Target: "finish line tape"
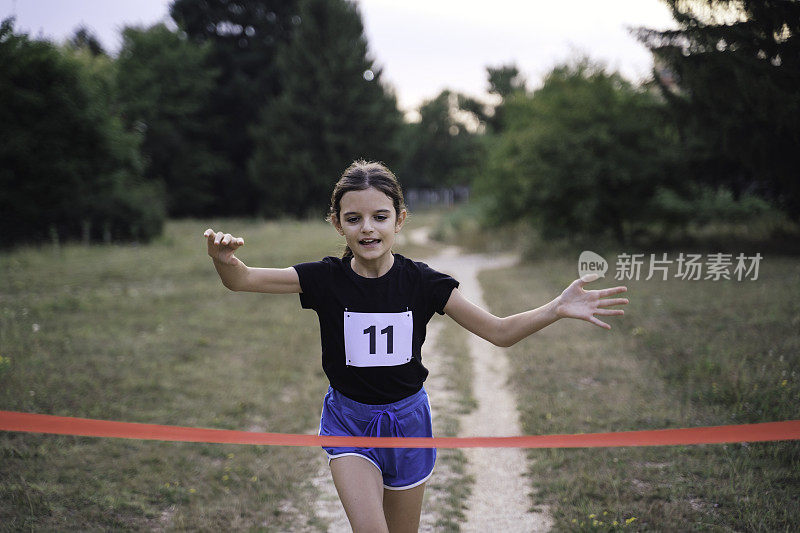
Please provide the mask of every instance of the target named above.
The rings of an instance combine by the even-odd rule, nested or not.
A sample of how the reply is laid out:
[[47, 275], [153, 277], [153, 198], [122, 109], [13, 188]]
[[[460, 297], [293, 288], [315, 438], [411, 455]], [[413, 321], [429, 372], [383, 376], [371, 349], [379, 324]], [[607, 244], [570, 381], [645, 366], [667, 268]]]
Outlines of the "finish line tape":
[[565, 448], [682, 445], [791, 440], [800, 440], [800, 420], [739, 425], [602, 433], [498, 437], [456, 437], [410, 438], [380, 437], [346, 437], [275, 433], [264, 433], [109, 421], [5, 411], [0, 411], [0, 430], [81, 436], [188, 442], [292, 446], [366, 447], [395, 448]]

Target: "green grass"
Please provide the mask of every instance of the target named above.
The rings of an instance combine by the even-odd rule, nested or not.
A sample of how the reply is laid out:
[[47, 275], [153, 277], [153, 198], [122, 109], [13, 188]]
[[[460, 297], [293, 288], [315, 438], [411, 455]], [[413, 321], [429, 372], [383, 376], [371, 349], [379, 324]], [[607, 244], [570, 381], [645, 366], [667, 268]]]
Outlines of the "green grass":
[[[800, 326], [800, 263], [793, 258], [768, 255], [762, 262], [758, 281], [628, 281], [630, 302], [625, 317], [610, 317], [614, 329], [608, 332], [579, 321], [561, 321], [510, 349], [514, 390], [518, 399], [525, 433], [536, 434], [619, 431], [800, 419]], [[550, 506], [557, 530], [621, 530], [797, 531], [800, 527], [800, 443], [796, 442], [773, 443], [576, 450], [531, 450], [530, 474], [542, 501]], [[577, 275], [577, 250], [572, 257], [531, 262], [515, 268], [482, 273], [481, 280], [491, 309], [505, 315], [549, 301]], [[621, 284], [610, 279], [595, 283], [595, 288]], [[637, 518], [627, 527], [624, 521]]]
[[[285, 266], [341, 253], [340, 237], [324, 222], [195, 221], [170, 222], [163, 237], [148, 245], [29, 247], [2, 254], [0, 266], [0, 409], [112, 420], [244, 430], [307, 433], [315, 431], [327, 381], [321, 369], [318, 325], [315, 313], [301, 310], [297, 296], [232, 293], [222, 286], [204, 247], [203, 231], [209, 226], [246, 237], [246, 246], [236, 255], [252, 266]], [[0, 437], [0, 530], [160, 529], [165, 528], [217, 530], [238, 529], [280, 530], [303, 523], [323, 529], [313, 511], [316, 494], [309, 481], [315, 474], [319, 449], [151, 442], [1, 432]], [[407, 245], [397, 251], [412, 256], [425, 250]]]

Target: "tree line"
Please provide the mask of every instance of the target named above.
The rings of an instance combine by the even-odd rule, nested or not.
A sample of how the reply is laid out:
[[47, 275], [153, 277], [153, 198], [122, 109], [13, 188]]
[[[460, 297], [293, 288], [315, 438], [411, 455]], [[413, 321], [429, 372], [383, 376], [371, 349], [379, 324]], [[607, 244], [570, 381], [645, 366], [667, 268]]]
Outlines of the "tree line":
[[800, 3], [796, 0], [763, 1], [703, 0], [666, 0], [679, 28], [667, 31], [637, 28], [634, 35], [654, 53], [653, 78], [637, 86], [586, 56], [554, 67], [535, 91], [526, 91], [522, 82], [505, 97], [494, 126], [500, 128], [487, 153], [486, 164], [475, 185], [485, 200], [490, 220], [500, 223], [521, 219], [530, 221], [545, 238], [577, 239], [604, 236], [625, 243], [685, 235], [688, 225], [750, 221], [768, 213], [800, 222], [800, 150], [800, 24]]
[[797, 1], [666, 0], [680, 29], [670, 31], [636, 30], [637, 37], [653, 52], [656, 64], [651, 81], [637, 85], [586, 57], [555, 66], [532, 91], [514, 64], [487, 67], [487, 86], [498, 102], [492, 105], [448, 89], [420, 105], [418, 121], [406, 121], [370, 52], [357, 6], [348, 0], [174, 0], [169, 9], [174, 26], [124, 27], [120, 52], [111, 57], [89, 31], [80, 28], [67, 43], [58, 45], [16, 32], [12, 18], [1, 22], [0, 36], [0, 221], [16, 230], [6, 244], [57, 239], [146, 240], [160, 234], [165, 217], [250, 216], [321, 216], [337, 175], [355, 158], [381, 160], [395, 170], [405, 187], [473, 186], [491, 222], [529, 220], [548, 238], [606, 233], [623, 242], [655, 223], [667, 231], [678, 231], [691, 221], [750, 217], [777, 208], [797, 220], [800, 215], [800, 187], [795, 175], [800, 162], [800, 55], [797, 38], [800, 10]]

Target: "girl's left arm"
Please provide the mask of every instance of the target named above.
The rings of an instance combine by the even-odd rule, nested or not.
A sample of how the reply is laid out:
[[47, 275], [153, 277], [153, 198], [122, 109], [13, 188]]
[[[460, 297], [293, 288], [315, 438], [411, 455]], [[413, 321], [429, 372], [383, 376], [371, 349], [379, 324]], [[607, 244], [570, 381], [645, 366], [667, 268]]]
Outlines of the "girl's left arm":
[[498, 346], [507, 347], [512, 345], [561, 318], [572, 318], [581, 319], [607, 329], [612, 327], [594, 316], [624, 315], [623, 309], [608, 309], [608, 307], [627, 304], [628, 298], [606, 298], [626, 291], [627, 288], [623, 286], [600, 290], [583, 290], [585, 284], [598, 278], [588, 276], [584, 279], [577, 279], [556, 298], [543, 306], [528, 311], [503, 318], [498, 317], [466, 299], [457, 288], [453, 290], [443, 311], [464, 328]]

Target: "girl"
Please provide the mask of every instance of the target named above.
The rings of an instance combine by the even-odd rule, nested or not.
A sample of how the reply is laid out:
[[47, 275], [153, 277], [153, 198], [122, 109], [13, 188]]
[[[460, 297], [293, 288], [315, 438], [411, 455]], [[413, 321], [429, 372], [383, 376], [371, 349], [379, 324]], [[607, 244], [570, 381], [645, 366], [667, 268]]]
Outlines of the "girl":
[[[224, 286], [231, 290], [272, 293], [299, 293], [301, 306], [317, 311], [320, 325], [323, 368], [331, 384], [323, 402], [319, 433], [323, 435], [432, 437], [430, 406], [423, 384], [428, 372], [422, 364], [421, 351], [427, 324], [435, 312], [448, 315], [464, 328], [499, 346], [510, 346], [561, 318], [577, 318], [611, 329], [594, 315], [622, 315], [624, 311], [607, 307], [629, 303], [625, 298], [601, 299], [627, 291], [625, 287], [588, 291], [582, 289], [587, 280], [576, 280], [554, 300], [538, 308], [501, 319], [464, 298], [455, 279], [393, 252], [391, 247], [407, 216], [400, 186], [391, 171], [379, 163], [356, 161], [346, 170], [333, 190], [329, 213], [330, 221], [348, 245], [342, 258], [331, 257], [282, 269], [248, 267], [233, 254], [245, 241], [226, 233], [205, 230], [208, 251]], [[326, 448], [333, 481], [354, 532], [417, 532], [425, 484], [433, 471], [436, 449]]]

